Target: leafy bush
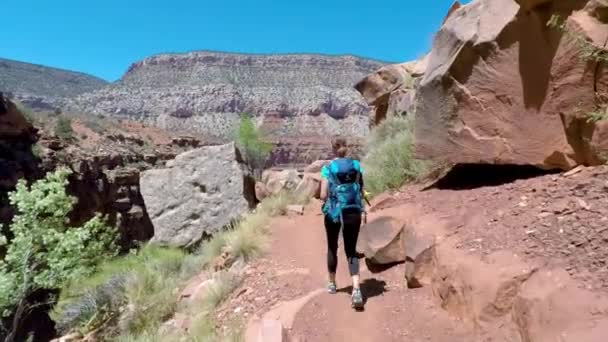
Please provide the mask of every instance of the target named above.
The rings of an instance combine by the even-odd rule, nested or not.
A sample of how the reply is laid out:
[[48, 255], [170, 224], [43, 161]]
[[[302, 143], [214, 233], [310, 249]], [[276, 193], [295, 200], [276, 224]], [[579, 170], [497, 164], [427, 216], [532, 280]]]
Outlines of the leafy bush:
[[373, 195], [392, 189], [396, 189], [403, 185], [405, 182], [414, 180], [426, 171], [428, 165], [424, 161], [418, 160], [413, 157], [413, 145], [412, 126], [413, 120], [408, 117], [402, 117], [394, 116], [388, 118], [372, 131], [367, 143], [367, 153], [363, 161], [364, 180], [366, 189]]
[[367, 138], [366, 145], [366, 153], [368, 153], [375, 148], [376, 148], [400, 133], [406, 131], [411, 133], [412, 129], [412, 119], [400, 116], [388, 116], [381, 124], [373, 128]]
[[43, 152], [43, 148], [38, 144], [35, 144], [31, 146], [31, 152], [34, 157], [39, 158], [42, 156]]
[[4, 259], [0, 261], [0, 311], [3, 317], [13, 315], [13, 320], [19, 322], [30, 307], [25, 299], [32, 293], [40, 289], [56, 289], [62, 287], [66, 282], [89, 276], [100, 261], [116, 254], [115, 237], [115, 230], [107, 226], [100, 216], [96, 216], [80, 227], [67, 227], [67, 217], [72, 209], [75, 199], [66, 194], [65, 188], [69, 171], [64, 168], [47, 174], [46, 178], [38, 181], [28, 187], [23, 180], [19, 181], [14, 192], [9, 195], [10, 203], [18, 210], [9, 229], [13, 236], [10, 241], [0, 232], [0, 247], [6, 248]]
[[[171, 341], [175, 336], [160, 336], [159, 326], [177, 311], [177, 291], [185, 282], [220, 255], [225, 247], [237, 258], [249, 259], [259, 254], [267, 243], [265, 229], [270, 217], [283, 213], [290, 200], [288, 194], [264, 200], [257, 210], [234, 224], [231, 228], [216, 234], [209, 240], [203, 243], [197, 253], [187, 254], [181, 250], [148, 245], [136, 252], [104, 262], [98, 268], [97, 272], [91, 276], [76, 279], [63, 288], [60, 294], [59, 302], [52, 315], [60, 331], [64, 333], [74, 330], [78, 330], [84, 333], [98, 329], [119, 341]], [[212, 311], [232, 292], [239, 282], [239, 276], [229, 272], [221, 272], [204, 296], [194, 309], [199, 310], [192, 324], [189, 340], [196, 341], [208, 341], [215, 336], [214, 327], [210, 319]]]
[[272, 151], [273, 145], [266, 141], [266, 137], [256, 127], [251, 117], [246, 114], [242, 114], [240, 118], [239, 124], [236, 130], [235, 137], [236, 143], [243, 156], [246, 161], [255, 172], [257, 177], [259, 178], [259, 173], [263, 168], [270, 153]]
[[237, 227], [227, 232], [225, 238], [228, 248], [233, 255], [248, 260], [259, 255], [267, 244], [266, 236], [262, 231], [267, 223], [269, 217], [265, 217], [260, 214], [253, 214], [240, 221]]
[[54, 132], [58, 137], [64, 140], [69, 140], [73, 139], [74, 133], [72, 126], [72, 122], [71, 119], [65, 116], [59, 116], [56, 121], [55, 125]]

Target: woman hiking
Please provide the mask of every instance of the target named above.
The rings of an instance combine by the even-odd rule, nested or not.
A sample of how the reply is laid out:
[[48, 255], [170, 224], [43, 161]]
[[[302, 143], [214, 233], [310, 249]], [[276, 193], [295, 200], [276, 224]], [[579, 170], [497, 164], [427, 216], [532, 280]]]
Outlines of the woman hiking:
[[327, 264], [329, 276], [328, 292], [334, 295], [337, 291], [336, 279], [338, 242], [340, 230], [342, 231], [345, 252], [352, 281], [353, 288], [351, 300], [353, 308], [359, 309], [363, 307], [363, 299], [359, 282], [359, 261], [356, 250], [357, 241], [364, 211], [362, 203], [363, 187], [362, 171], [359, 161], [346, 157], [348, 151], [346, 141], [342, 139], [336, 139], [332, 144], [332, 150], [337, 158], [324, 166], [321, 170], [322, 183], [321, 188], [321, 199], [324, 203], [322, 208], [327, 239]]

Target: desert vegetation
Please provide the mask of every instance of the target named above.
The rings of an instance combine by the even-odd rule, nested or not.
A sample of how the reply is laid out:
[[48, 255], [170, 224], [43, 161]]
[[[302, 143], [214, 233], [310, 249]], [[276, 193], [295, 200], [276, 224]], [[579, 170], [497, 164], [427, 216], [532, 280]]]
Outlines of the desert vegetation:
[[238, 126], [236, 128], [234, 134], [234, 139], [239, 149], [245, 160], [254, 172], [254, 174], [258, 180], [261, 176], [261, 173], [272, 150], [273, 146], [268, 140], [266, 136], [255, 125], [251, 116], [247, 114], [241, 114]]
[[[262, 253], [267, 243], [266, 227], [271, 217], [285, 213], [291, 198], [287, 193], [265, 200], [252, 212], [203, 243], [192, 254], [178, 249], [147, 244], [139, 250], [103, 262], [92, 276], [74, 279], [64, 286], [53, 314], [61, 333], [66, 334], [75, 332], [83, 336], [91, 334], [103, 340], [114, 339], [118, 341], [162, 341], [185, 338], [189, 341], [209, 341], [217, 334], [213, 322], [213, 310], [238, 286], [241, 276], [238, 272], [226, 269], [215, 272], [212, 268], [213, 262], [223, 253], [228, 252], [233, 260], [248, 261]], [[195, 302], [184, 307], [179, 305], [179, 292], [193, 276], [202, 272], [212, 281], [206, 289], [204, 295]], [[188, 337], [181, 332], [163, 330], [163, 323], [179, 312], [183, 312], [193, 317]], [[228, 333], [235, 339], [240, 335], [239, 329], [235, 328]]]
[[5, 329], [6, 341], [13, 341], [22, 319], [35, 307], [46, 303], [32, 303], [29, 298], [34, 292], [57, 289], [76, 279], [86, 278], [94, 272], [98, 263], [116, 253], [114, 230], [106, 225], [101, 216], [96, 216], [80, 227], [68, 227], [67, 219], [75, 199], [66, 194], [65, 187], [69, 171], [61, 169], [47, 175], [45, 179], [40, 180], [28, 187], [23, 180], [18, 183], [16, 189], [9, 196], [11, 204], [18, 210], [7, 233], [0, 232], [0, 254], [4, 255], [0, 263], [0, 313], [12, 323]]
[[414, 158], [413, 151], [413, 130], [414, 118], [407, 116], [390, 116], [373, 129], [366, 143], [366, 154], [363, 160], [365, 186], [372, 195], [400, 187], [406, 182], [415, 180], [424, 173], [429, 163]]
[[99, 270], [92, 277], [77, 279], [63, 288], [53, 315], [61, 333], [77, 331], [83, 335], [93, 332], [100, 332], [98, 338], [106, 339], [111, 337], [145, 335], [157, 329], [159, 325], [175, 311], [177, 300], [175, 290], [186, 280], [198, 271], [198, 255], [189, 255], [178, 249], [167, 248], [151, 245], [146, 245], [138, 251], [106, 261], [99, 266]]
[[74, 138], [74, 132], [72, 126], [72, 118], [62, 115], [61, 115], [56, 118], [54, 129], [54, 133], [61, 139], [66, 140], [70, 140]]
[[[120, 256], [115, 242], [118, 234], [115, 228], [109, 227], [101, 216], [96, 216], [79, 227], [72, 227], [68, 218], [76, 200], [65, 193], [70, 170], [60, 169], [29, 185], [23, 179], [8, 197], [17, 212], [11, 224], [0, 235], [0, 253], [4, 257], [0, 264], [0, 310], [3, 316], [2, 335], [9, 341], [14, 341], [17, 332], [32, 308], [52, 308], [51, 314], [59, 334], [95, 337], [100, 340], [139, 341], [170, 340], [183, 332], [167, 332], [162, 324], [181, 311], [193, 316], [190, 336], [179, 336], [191, 341], [207, 341], [217, 333], [213, 323], [214, 311], [239, 283], [241, 275], [229, 269], [233, 262], [246, 263], [262, 253], [267, 243], [266, 227], [271, 217], [287, 213], [287, 205], [295, 201], [293, 194], [283, 193], [266, 199], [254, 210], [202, 243], [199, 247], [189, 251], [147, 243]], [[180, 306], [179, 293], [193, 276], [203, 273], [213, 280], [203, 297], [185, 307]], [[258, 158], [265, 150], [256, 129], [245, 119], [241, 137], [251, 158]], [[232, 261], [219, 271], [212, 266], [217, 258], [228, 252]], [[29, 299], [36, 291], [46, 291], [50, 294], [41, 302]], [[236, 326], [223, 334], [238, 338], [240, 331]], [[59, 130], [69, 126], [71, 121], [57, 119]], [[39, 149], [38, 145], [33, 145], [32, 150]]]
[[608, 119], [608, 104], [603, 104], [605, 105], [600, 105], [594, 110], [587, 113], [587, 121], [590, 122], [596, 122]]

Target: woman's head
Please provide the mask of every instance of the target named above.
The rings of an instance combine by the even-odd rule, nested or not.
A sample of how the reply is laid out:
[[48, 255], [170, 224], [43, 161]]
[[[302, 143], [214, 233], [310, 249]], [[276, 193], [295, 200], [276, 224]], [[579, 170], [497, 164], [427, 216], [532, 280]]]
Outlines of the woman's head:
[[333, 152], [337, 157], [341, 158], [345, 157], [348, 151], [346, 140], [342, 138], [336, 138], [332, 143], [332, 148]]

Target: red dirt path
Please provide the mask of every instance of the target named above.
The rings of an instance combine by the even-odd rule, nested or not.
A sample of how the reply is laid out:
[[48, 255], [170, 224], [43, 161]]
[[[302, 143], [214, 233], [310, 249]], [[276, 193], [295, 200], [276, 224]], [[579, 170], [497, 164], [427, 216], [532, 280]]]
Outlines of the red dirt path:
[[[361, 260], [363, 292], [367, 299], [364, 312], [357, 312], [350, 308], [349, 277], [342, 247], [340, 248], [338, 277], [339, 293], [334, 296], [324, 293], [312, 299], [295, 316], [294, 325], [288, 332], [292, 340], [301, 342], [322, 341], [434, 341], [441, 342], [478, 341], [433, 302], [427, 289], [408, 290], [403, 279], [404, 270], [401, 264], [379, 274], [371, 274]], [[222, 309], [219, 320], [225, 323], [238, 319], [245, 321], [254, 314], [260, 316], [277, 303], [297, 299], [326, 285], [326, 273], [325, 234], [317, 203], [308, 206], [304, 216], [278, 218], [272, 225], [272, 243], [269, 253], [252, 266], [241, 290], [237, 290]]]

